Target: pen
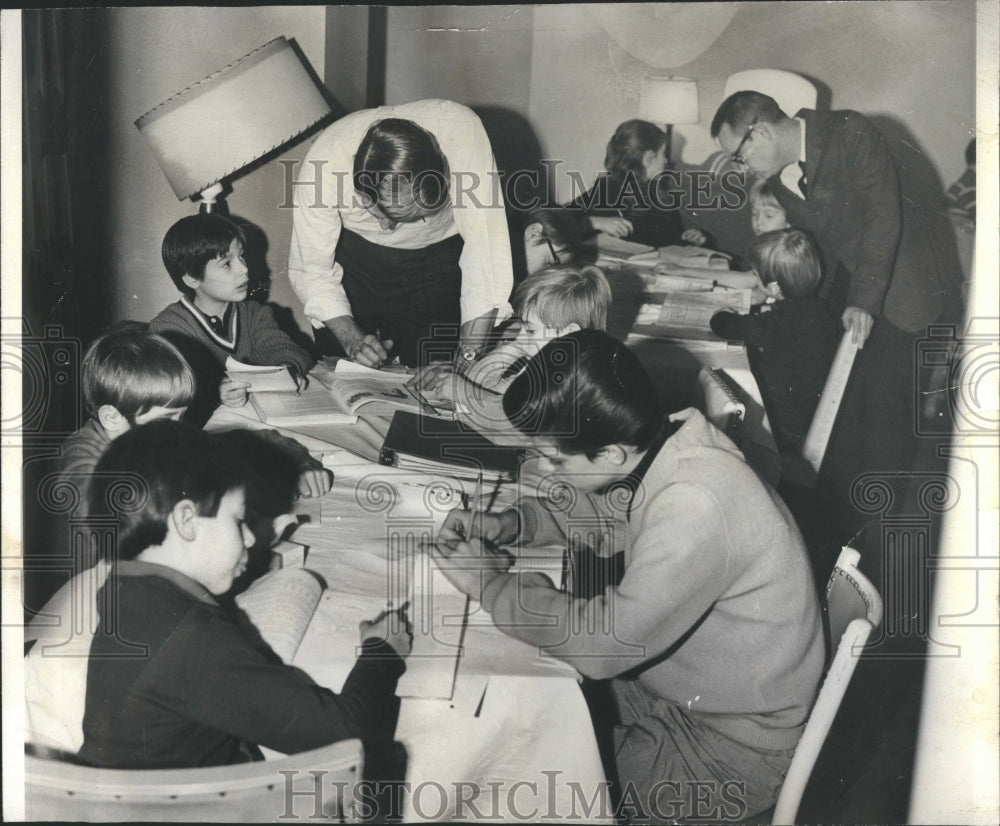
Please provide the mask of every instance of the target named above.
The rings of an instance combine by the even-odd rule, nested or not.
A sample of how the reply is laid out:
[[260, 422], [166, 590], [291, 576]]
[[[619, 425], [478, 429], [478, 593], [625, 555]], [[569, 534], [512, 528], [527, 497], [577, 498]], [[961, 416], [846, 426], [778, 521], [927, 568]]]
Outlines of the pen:
[[478, 512], [478, 504], [480, 500], [482, 492], [482, 484], [483, 480], [481, 472], [477, 477], [477, 482], [473, 497], [475, 501], [475, 506], [470, 509], [470, 515], [466, 529], [466, 541], [471, 540], [475, 523], [476, 516]]

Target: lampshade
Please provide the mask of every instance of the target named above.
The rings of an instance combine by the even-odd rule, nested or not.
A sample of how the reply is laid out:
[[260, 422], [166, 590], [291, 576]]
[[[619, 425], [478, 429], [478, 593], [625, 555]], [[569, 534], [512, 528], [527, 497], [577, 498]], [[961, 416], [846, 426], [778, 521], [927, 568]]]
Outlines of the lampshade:
[[278, 37], [171, 97], [137, 119], [135, 124], [148, 143], [179, 200], [192, 197], [295, 138], [327, 115], [331, 109], [294, 49], [284, 37]]
[[641, 83], [638, 115], [640, 119], [663, 124], [690, 124], [699, 122], [697, 82], [691, 79], [667, 77], [644, 77]]

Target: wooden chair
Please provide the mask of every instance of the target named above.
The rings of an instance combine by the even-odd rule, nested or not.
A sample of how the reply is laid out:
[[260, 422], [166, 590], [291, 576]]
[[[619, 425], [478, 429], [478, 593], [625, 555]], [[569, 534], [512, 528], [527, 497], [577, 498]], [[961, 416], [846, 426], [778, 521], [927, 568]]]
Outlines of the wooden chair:
[[279, 822], [283, 818], [312, 819], [321, 817], [343, 823], [359, 822], [354, 786], [361, 780], [364, 758], [360, 740], [353, 739], [274, 760], [208, 768], [152, 770], [101, 769], [26, 755], [25, 772], [26, 819], [30, 821], [199, 821], [222, 822]]
[[804, 791], [823, 744], [829, 732], [856, 666], [861, 652], [871, 633], [881, 623], [883, 607], [881, 597], [876, 589], [857, 567], [861, 555], [855, 550], [845, 546], [838, 558], [827, 586], [824, 604], [824, 615], [833, 657], [798, 745], [775, 806], [771, 824], [793, 824]]
[[704, 366], [698, 373], [698, 393], [695, 399], [695, 406], [702, 410], [708, 420], [738, 446], [742, 445], [742, 430], [747, 408], [740, 398], [738, 385], [722, 370]]
[[850, 332], [844, 332], [833, 360], [811, 423], [799, 455], [783, 455], [782, 477], [786, 481], [806, 487], [814, 487], [822, 464], [859, 347], [853, 340]]

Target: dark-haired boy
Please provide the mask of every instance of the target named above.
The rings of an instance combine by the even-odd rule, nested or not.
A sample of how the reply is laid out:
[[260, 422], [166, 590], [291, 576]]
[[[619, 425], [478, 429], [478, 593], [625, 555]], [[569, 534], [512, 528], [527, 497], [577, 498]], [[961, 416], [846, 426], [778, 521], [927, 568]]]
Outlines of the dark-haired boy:
[[[500, 515], [483, 515], [477, 537], [464, 541], [469, 514], [457, 511], [448, 516], [438, 540], [438, 563], [455, 584], [481, 602], [499, 628], [568, 661], [587, 677], [610, 680], [622, 723], [615, 729], [615, 759], [626, 800], [656, 821], [701, 817], [737, 819], [772, 806], [808, 714], [823, 665], [824, 648], [815, 589], [802, 539], [786, 507], [746, 464], [736, 447], [693, 409], [663, 420], [653, 387], [634, 354], [603, 332], [586, 330], [549, 342], [503, 396], [506, 414], [544, 453], [541, 468], [582, 495], [561, 501], [562, 508], [528, 497]], [[573, 566], [567, 592], [539, 573], [509, 574], [510, 557], [492, 552], [496, 546], [567, 544], [572, 552], [589, 545], [591, 555], [608, 562], [621, 552], [621, 565], [606, 564], [605, 583], [592, 574], [602, 566]], [[690, 796], [691, 784], [700, 784], [696, 801]]]
[[242, 229], [228, 218], [217, 213], [200, 213], [182, 218], [167, 231], [161, 249], [164, 266], [183, 297], [159, 313], [149, 324], [152, 331], [171, 338], [194, 368], [201, 388], [219, 388], [219, 398], [203, 402], [208, 407], [212, 402], [238, 406], [246, 402], [246, 383], [224, 379], [227, 356], [253, 365], [286, 365], [299, 387], [303, 387], [315, 360], [279, 327], [269, 307], [256, 301], [248, 301], [249, 275], [244, 259], [245, 236]]
[[[90, 642], [79, 758], [98, 767], [157, 768], [221, 765], [261, 758], [257, 745], [292, 754], [355, 736], [374, 743], [389, 737], [398, 705], [393, 693], [411, 643], [406, 629], [391, 630], [385, 620], [361, 623], [362, 653], [339, 695], [314, 683], [304, 672], [282, 663], [252, 627], [242, 624], [215, 601], [244, 569], [253, 535], [245, 524], [245, 496], [240, 463], [213, 437], [181, 423], [163, 421], [133, 429], [110, 445], [96, 469], [102, 477], [138, 486], [140, 506], [118, 512], [117, 548], [108, 579], [98, 596], [100, 626]], [[63, 693], [71, 695], [79, 686], [50, 684], [44, 688], [58, 703]], [[94, 489], [91, 508], [101, 508], [101, 491]], [[28, 697], [29, 703], [46, 703], [45, 697]], [[139, 645], [146, 653], [135, 657]]]

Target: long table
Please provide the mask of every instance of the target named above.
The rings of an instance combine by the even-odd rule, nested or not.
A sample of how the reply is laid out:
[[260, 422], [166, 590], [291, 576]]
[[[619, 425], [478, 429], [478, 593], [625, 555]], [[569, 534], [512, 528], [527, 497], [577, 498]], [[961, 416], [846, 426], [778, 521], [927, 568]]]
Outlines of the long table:
[[[451, 657], [457, 663], [449, 696], [402, 696], [395, 736], [406, 752], [406, 771], [396, 792], [383, 799], [403, 821], [558, 821], [611, 822], [609, 791], [588, 710], [573, 669], [500, 632], [476, 602], [466, 600], [432, 569], [419, 597], [411, 597], [410, 613], [416, 637], [407, 672], [433, 671], [439, 685], [441, 668], [423, 658]], [[371, 618], [391, 600], [397, 607], [406, 592], [412, 593], [413, 566], [434, 567], [418, 545], [435, 534], [447, 512], [458, 505], [463, 482], [445, 477], [424, 477], [381, 466], [357, 454], [375, 454], [387, 421], [365, 418], [356, 424], [304, 428], [305, 433], [281, 429], [320, 455], [336, 477], [333, 489], [319, 502], [302, 502], [311, 521], [300, 525], [290, 539], [308, 547], [305, 567], [321, 576], [328, 585], [293, 661], [320, 683], [338, 691], [355, 660], [359, 620]], [[250, 411], [220, 409], [209, 424], [209, 430], [238, 426], [262, 427]], [[501, 490], [497, 506], [513, 501], [516, 490]]]

